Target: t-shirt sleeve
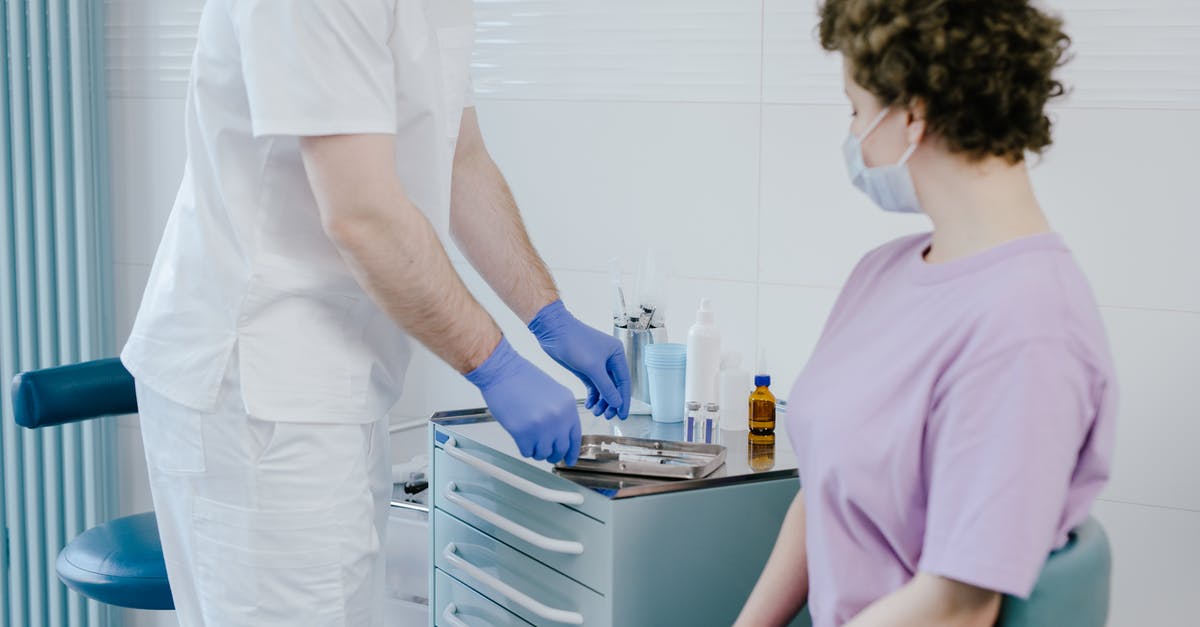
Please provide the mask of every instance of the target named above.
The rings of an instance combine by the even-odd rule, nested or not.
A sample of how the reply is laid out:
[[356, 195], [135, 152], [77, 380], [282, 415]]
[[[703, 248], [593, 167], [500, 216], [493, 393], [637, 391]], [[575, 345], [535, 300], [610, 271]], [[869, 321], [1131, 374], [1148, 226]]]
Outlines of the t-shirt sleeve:
[[229, 0], [238, 43], [254, 135], [319, 135], [365, 133], [394, 133], [396, 116], [394, 61], [389, 43], [394, 23], [394, 0]]
[[474, 81], [469, 69], [468, 67], [467, 83], [464, 96], [464, 108], [470, 108], [475, 106]]
[[926, 528], [919, 570], [999, 592], [1027, 598], [1058, 538], [1066, 509], [1069, 485], [1096, 413], [1095, 372], [1059, 341], [1031, 341], [994, 355], [946, 383], [935, 400], [924, 442], [928, 496]]

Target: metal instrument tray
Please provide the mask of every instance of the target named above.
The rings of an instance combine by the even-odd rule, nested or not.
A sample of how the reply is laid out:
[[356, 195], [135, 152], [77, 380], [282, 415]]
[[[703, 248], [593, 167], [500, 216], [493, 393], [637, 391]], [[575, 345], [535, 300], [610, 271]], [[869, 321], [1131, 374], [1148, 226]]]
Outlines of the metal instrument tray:
[[575, 466], [567, 466], [560, 462], [555, 468], [564, 470], [683, 479], [697, 479], [706, 477], [722, 465], [726, 458], [726, 447], [722, 445], [671, 441], [598, 434], [587, 434], [582, 437], [581, 454]]

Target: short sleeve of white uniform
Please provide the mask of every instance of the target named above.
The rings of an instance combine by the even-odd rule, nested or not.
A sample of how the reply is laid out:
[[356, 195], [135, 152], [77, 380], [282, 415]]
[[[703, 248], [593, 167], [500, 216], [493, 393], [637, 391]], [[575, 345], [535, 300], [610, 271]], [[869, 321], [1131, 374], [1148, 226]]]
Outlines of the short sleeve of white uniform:
[[236, 31], [254, 136], [285, 135], [301, 136], [364, 133], [394, 133], [396, 116], [394, 61], [389, 43], [395, 17], [393, 0], [229, 0], [232, 20]]

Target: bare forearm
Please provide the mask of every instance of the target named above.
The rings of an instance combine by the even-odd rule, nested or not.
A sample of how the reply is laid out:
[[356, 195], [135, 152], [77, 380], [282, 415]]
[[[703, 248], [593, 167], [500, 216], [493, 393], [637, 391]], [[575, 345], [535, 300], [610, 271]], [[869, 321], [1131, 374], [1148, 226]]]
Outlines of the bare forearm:
[[395, 174], [393, 137], [379, 134], [302, 138], [301, 145], [306, 168], [325, 229], [360, 284], [394, 321], [458, 371], [468, 373], [486, 360], [500, 340], [500, 332], [487, 312], [473, 299], [452, 266], [432, 226], [418, 208], [408, 200]]
[[771, 554], [763, 571], [735, 624], [738, 627], [761, 627], [788, 624], [800, 611], [806, 602], [808, 590], [805, 511], [802, 491], [795, 498], [788, 511]]
[[[410, 334], [461, 373], [469, 372], [484, 362], [499, 341], [501, 334], [491, 317], [475, 300], [456, 273], [432, 227], [418, 209], [409, 204], [377, 223], [367, 221], [349, 229], [338, 238], [340, 250], [359, 282], [387, 314]], [[408, 204], [406, 199], [397, 204]]]
[[471, 263], [514, 313], [527, 323], [546, 305], [559, 298], [553, 278], [532, 244], [513, 196], [502, 174], [485, 149], [479, 136], [473, 108], [464, 112], [463, 129], [455, 160], [451, 201], [451, 234]]
[[914, 579], [893, 593], [875, 602], [848, 623], [846, 627], [991, 627], [996, 621], [1000, 605], [1000, 594], [933, 575], [919, 573]]

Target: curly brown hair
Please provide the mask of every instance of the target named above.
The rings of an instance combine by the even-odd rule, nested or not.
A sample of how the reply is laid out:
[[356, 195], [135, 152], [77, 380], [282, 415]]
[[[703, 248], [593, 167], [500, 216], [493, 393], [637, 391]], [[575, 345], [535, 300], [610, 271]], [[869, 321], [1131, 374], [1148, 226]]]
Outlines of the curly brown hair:
[[1052, 75], [1068, 58], [1069, 37], [1062, 30], [1062, 19], [1044, 13], [1027, 0], [827, 0], [820, 5], [819, 37], [823, 49], [841, 52], [850, 64], [852, 79], [886, 105], [923, 103], [928, 131], [942, 138], [950, 150], [975, 161], [994, 155], [1015, 163], [1022, 161], [1026, 150], [1038, 154], [1051, 144], [1051, 122], [1044, 111], [1047, 100], [1064, 94], [1064, 86]]

